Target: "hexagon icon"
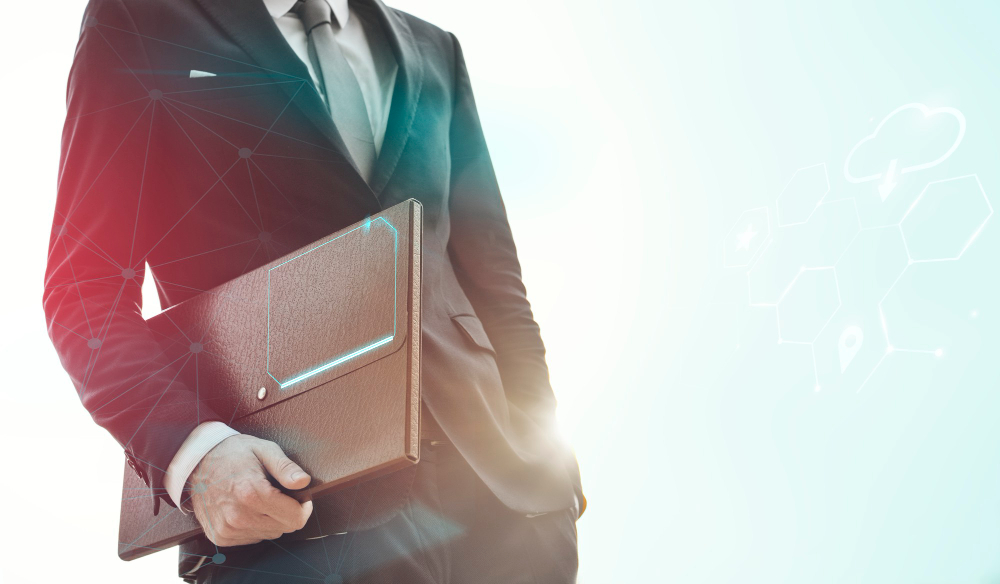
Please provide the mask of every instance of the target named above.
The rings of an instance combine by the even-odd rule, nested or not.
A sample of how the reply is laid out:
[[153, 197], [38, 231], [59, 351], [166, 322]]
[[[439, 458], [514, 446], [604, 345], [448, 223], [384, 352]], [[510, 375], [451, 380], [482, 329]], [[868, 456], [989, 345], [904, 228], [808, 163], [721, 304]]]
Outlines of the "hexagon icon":
[[931, 182], [927, 185], [904, 216], [900, 225], [909, 256], [913, 261], [948, 260], [958, 259], [977, 237], [993, 213], [993, 209], [976, 174]]
[[882, 300], [879, 306], [888, 340], [895, 350], [937, 354], [938, 349], [944, 352], [964, 339], [975, 339], [983, 334], [981, 324], [970, 314], [970, 310], [992, 301], [992, 296], [983, 290], [995, 289], [990, 283], [989, 270], [972, 269], [960, 262], [916, 263], [908, 267]]
[[861, 230], [837, 263], [838, 269], [838, 281], [845, 304], [858, 303], [857, 310], [863, 305], [872, 304], [882, 298], [907, 266], [909, 261], [901, 233], [895, 225]]
[[834, 268], [826, 268], [803, 268], [779, 299], [777, 307], [778, 329], [780, 342], [813, 343], [840, 308], [841, 300], [836, 272]]
[[768, 207], [753, 208], [743, 212], [723, 240], [723, 268], [745, 267], [751, 264], [770, 236], [770, 220]]
[[795, 172], [777, 199], [777, 222], [779, 227], [801, 224], [808, 221], [830, 189], [830, 185], [825, 162], [801, 168]]
[[[851, 200], [824, 203], [806, 224], [797, 225], [776, 230], [772, 238], [748, 272], [748, 290], [750, 305], [774, 305], [798, 274], [802, 266], [834, 266], [861, 230]], [[898, 230], [893, 228], [898, 239]]]

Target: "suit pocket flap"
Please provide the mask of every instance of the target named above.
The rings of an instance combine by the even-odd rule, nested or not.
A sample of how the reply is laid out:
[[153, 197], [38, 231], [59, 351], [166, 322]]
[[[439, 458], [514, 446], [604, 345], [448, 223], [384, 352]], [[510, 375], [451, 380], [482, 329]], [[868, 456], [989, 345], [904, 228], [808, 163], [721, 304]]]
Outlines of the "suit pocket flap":
[[476, 345], [494, 354], [496, 353], [480, 320], [475, 315], [467, 314], [451, 315], [452, 321], [457, 324], [460, 330], [462, 330], [465, 336]]

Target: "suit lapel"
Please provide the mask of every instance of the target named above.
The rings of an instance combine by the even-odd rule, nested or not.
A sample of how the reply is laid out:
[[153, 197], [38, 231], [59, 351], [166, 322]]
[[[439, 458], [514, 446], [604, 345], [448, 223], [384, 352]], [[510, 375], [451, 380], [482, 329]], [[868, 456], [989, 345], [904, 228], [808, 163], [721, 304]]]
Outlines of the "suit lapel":
[[[366, 206], [371, 206], [373, 195], [372, 191], [361, 176], [321, 97], [314, 88], [307, 68], [292, 50], [278, 29], [262, 0], [197, 0], [202, 7], [260, 67], [276, 75], [299, 79], [305, 83], [304, 87], [294, 83], [277, 84], [329, 141], [333, 148], [348, 165], [358, 184], [358, 189], [351, 189], [352, 194], [362, 199]], [[391, 107], [395, 108], [395, 97]]]
[[374, 169], [370, 187], [379, 197], [392, 175], [406, 145], [413, 123], [423, 82], [423, 62], [411, 30], [405, 20], [393, 10], [385, 6], [381, 0], [370, 0], [378, 16], [396, 59], [398, 68], [386, 131], [381, 150]]

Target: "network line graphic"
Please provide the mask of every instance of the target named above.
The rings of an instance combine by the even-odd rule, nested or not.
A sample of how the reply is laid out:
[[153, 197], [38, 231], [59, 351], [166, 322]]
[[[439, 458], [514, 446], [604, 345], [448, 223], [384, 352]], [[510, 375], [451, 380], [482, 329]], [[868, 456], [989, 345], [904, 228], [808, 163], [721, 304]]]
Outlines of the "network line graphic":
[[[268, 307], [267, 334], [268, 338], [267, 355], [267, 374], [283, 389], [303, 381], [387, 344], [395, 339], [397, 331], [397, 307], [396, 296], [399, 262], [398, 253], [399, 243], [398, 230], [382, 216], [373, 221], [368, 218], [362, 225], [318, 245], [269, 269], [268, 274], [268, 290], [267, 303]], [[371, 234], [373, 225], [388, 230], [392, 238], [394, 275], [393, 286], [393, 305], [391, 329], [387, 331], [388, 334], [318, 365], [285, 380], [280, 380], [273, 375], [270, 369], [272, 284], [271, 277], [272, 272], [310, 253], [328, 245], [336, 245], [338, 241], [345, 237]]]
[[[909, 353], [941, 358], [948, 350], [946, 346], [914, 343], [894, 325], [890, 309], [902, 280], [922, 265], [959, 262], [989, 224], [995, 209], [976, 173], [924, 181], [910, 201], [897, 188], [900, 172], [911, 173], [937, 166], [954, 153], [965, 133], [965, 117], [952, 107], [929, 108], [917, 103], [896, 108], [849, 152], [844, 167], [848, 183], [874, 185], [851, 196], [837, 196], [824, 162], [796, 170], [774, 202], [773, 213], [777, 220], [772, 228], [770, 205], [744, 211], [723, 238], [723, 268], [746, 272], [747, 307], [774, 310], [778, 344], [803, 346], [809, 350], [815, 391], [823, 391], [823, 378], [854, 375], [846, 384], [860, 393], [892, 354]], [[850, 173], [858, 155], [898, 113], [907, 111], [953, 119], [956, 132], [926, 149], [934, 158], [924, 161], [910, 157], [903, 168], [892, 152], [883, 172], [857, 177]], [[858, 202], [880, 206], [877, 220], [864, 219]], [[886, 205], [896, 203], [895, 213]], [[848, 307], [845, 292], [852, 298]]]
[[[82, 28], [71, 77], [58, 192], [43, 293], [49, 332], [88, 411], [120, 442], [134, 471], [151, 485], [160, 484], [169, 461], [158, 455], [163, 440], [180, 442], [199, 422], [215, 418], [231, 423], [237, 412], [214, 412], [205, 388], [183, 384], [181, 372], [207, 367], [217, 358], [208, 321], [201, 330], [181, 330], [169, 339], [147, 327], [140, 313], [142, 281], [152, 277], [165, 307], [212, 290], [220, 284], [330, 234], [332, 225], [345, 226], [369, 215], [378, 202], [334, 196], [338, 189], [351, 190], [333, 169], [350, 162], [327, 141], [303, 111], [322, 101], [310, 78], [263, 67], [238, 54], [218, 54], [187, 42], [183, 32], [146, 34], [115, 3], [91, 3]], [[269, 545], [299, 560], [287, 577], [329, 583], [342, 581], [342, 575], [370, 569], [354, 543], [375, 494], [359, 484], [351, 489], [352, 512], [347, 531], [323, 538], [323, 561], [301, 557], [272, 540]], [[212, 550], [182, 551], [191, 566], [214, 564], [220, 569], [228, 568], [224, 552], [216, 546]], [[160, 487], [123, 494], [123, 501], [166, 497]], [[214, 487], [199, 482], [185, 488], [182, 504]], [[177, 508], [161, 504], [156, 524], [181, 513]], [[313, 373], [308, 371], [282, 382], [286, 387]], [[138, 540], [118, 542], [120, 547], [138, 546]], [[324, 182], [302, 180], [304, 176], [323, 177]], [[222, 298], [226, 302], [245, 302], [240, 298]], [[456, 532], [442, 529], [442, 539]], [[335, 366], [336, 359], [319, 367]]]

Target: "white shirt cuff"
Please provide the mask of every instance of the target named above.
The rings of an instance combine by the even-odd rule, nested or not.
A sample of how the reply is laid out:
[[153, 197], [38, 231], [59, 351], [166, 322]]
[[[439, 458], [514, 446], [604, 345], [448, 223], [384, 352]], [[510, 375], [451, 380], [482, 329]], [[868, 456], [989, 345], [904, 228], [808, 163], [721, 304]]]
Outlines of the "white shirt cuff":
[[183, 497], [184, 487], [190, 475], [201, 460], [208, 452], [223, 440], [239, 433], [222, 422], [212, 421], [202, 423], [195, 428], [188, 436], [175, 454], [165, 472], [164, 485], [168, 494], [181, 513], [187, 513], [182, 504], [187, 499]]

